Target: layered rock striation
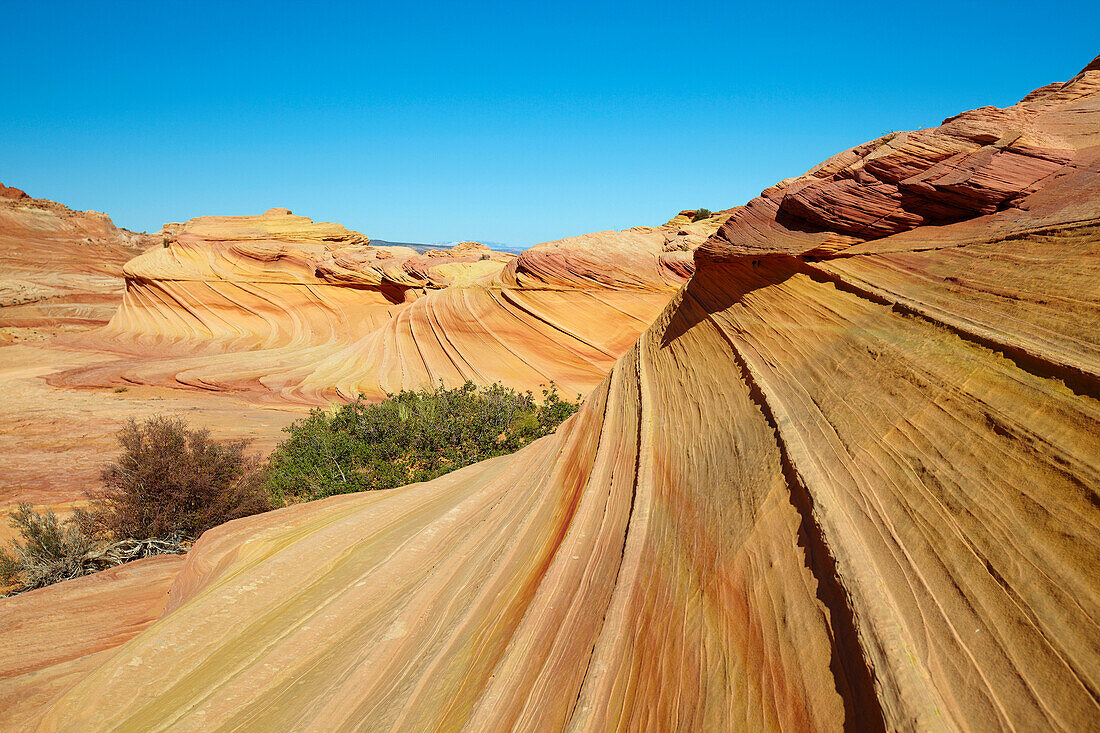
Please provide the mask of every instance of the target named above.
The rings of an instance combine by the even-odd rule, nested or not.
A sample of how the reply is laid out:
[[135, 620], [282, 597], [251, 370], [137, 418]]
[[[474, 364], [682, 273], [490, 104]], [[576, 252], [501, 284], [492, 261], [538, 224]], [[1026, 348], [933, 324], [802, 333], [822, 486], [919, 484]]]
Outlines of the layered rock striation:
[[[174, 580], [163, 615], [40, 707], [8, 719], [30, 729], [661, 730], [1090, 730], [1100, 725], [1100, 579], [1095, 560], [1100, 541], [1100, 396], [1095, 365], [1100, 307], [1095, 286], [1100, 249], [1100, 71], [1094, 64], [1067, 83], [1043, 87], [1009, 110], [982, 110], [919, 133], [898, 181], [861, 181], [840, 172], [898, 153], [897, 138], [864, 145], [740, 208], [695, 255], [695, 273], [562, 428], [521, 451], [403, 489], [332, 498], [234, 522], [204, 534]], [[922, 190], [920, 205], [883, 204], [903, 180], [945, 186], [954, 181], [950, 198]], [[990, 118], [1029, 121], [1011, 144], [984, 137]], [[1018, 155], [1010, 146], [1062, 161], [1035, 180]], [[784, 187], [829, 205], [782, 208]], [[961, 181], [936, 168], [953, 154]], [[892, 222], [869, 228], [861, 211]]]
[[568, 394], [589, 392], [691, 273], [690, 253], [721, 223], [721, 215], [695, 223], [682, 215], [663, 226], [597, 233], [539, 245], [516, 257], [473, 242], [421, 253], [405, 247], [372, 247], [366, 237], [334, 224], [318, 224], [279, 208], [257, 217], [204, 217], [164, 227], [164, 247], [155, 248], [126, 264], [127, 292], [112, 322], [87, 342], [93, 349], [117, 352], [125, 356], [110, 364], [65, 373], [52, 379], [59, 386], [154, 384], [237, 392], [261, 401], [320, 402], [363, 395], [374, 400], [392, 392], [444, 384], [500, 382], [523, 391], [554, 382]]
[[53, 201], [32, 198], [21, 190], [0, 184], [0, 344], [44, 337], [102, 326], [111, 319], [123, 289], [122, 266], [151, 243], [150, 237], [117, 228], [108, 216], [97, 212], [77, 212]]

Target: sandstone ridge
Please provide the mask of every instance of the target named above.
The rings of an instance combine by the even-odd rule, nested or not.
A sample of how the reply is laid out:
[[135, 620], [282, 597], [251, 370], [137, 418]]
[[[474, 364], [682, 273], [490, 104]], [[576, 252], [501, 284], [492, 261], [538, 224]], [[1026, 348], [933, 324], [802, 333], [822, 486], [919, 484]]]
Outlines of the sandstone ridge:
[[114, 312], [123, 289], [122, 265], [152, 242], [148, 236], [117, 228], [108, 216], [94, 211], [78, 212], [53, 201], [32, 198], [21, 190], [0, 184], [0, 344], [16, 341], [31, 340], [104, 325]]

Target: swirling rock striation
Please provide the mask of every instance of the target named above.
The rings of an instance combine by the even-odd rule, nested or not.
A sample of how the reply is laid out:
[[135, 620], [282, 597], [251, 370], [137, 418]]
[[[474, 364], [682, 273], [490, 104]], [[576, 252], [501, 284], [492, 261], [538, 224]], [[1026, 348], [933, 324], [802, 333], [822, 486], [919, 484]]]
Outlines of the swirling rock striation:
[[262, 401], [319, 402], [362, 395], [375, 399], [402, 389], [444, 384], [501, 382], [524, 391], [554, 382], [568, 394], [589, 392], [691, 273], [690, 252], [719, 226], [721, 215], [693, 223], [683, 214], [663, 226], [597, 233], [535, 246], [517, 258], [473, 242], [420, 253], [404, 247], [372, 247], [364, 236], [334, 224], [318, 224], [280, 208], [257, 217], [204, 217], [164, 227], [164, 244], [126, 264], [127, 290], [121, 308], [108, 326], [87, 342], [95, 349], [124, 353], [119, 361], [54, 376], [55, 385], [155, 384], [238, 392]]
[[[521, 451], [394, 491], [336, 497], [234, 522], [203, 535], [173, 583], [163, 615], [32, 715], [16, 719], [30, 729], [331, 730], [1091, 730], [1100, 725], [1100, 571], [1100, 405], [1095, 366], [1100, 305], [1094, 285], [1100, 253], [1100, 70], [1092, 65], [1072, 81], [1035, 92], [1005, 114], [1034, 115], [1027, 135], [1065, 153], [1063, 166], [990, 209], [969, 192], [950, 219], [871, 237], [852, 233], [857, 211], [883, 211], [877, 189], [809, 182], [855, 198], [811, 227], [780, 215], [774, 191], [740, 210], [696, 254], [694, 275], [560, 430]], [[962, 116], [926, 134], [925, 161], [912, 163], [908, 179], [933, 169], [959, 137]], [[884, 141], [854, 149], [848, 164], [892, 143]]]

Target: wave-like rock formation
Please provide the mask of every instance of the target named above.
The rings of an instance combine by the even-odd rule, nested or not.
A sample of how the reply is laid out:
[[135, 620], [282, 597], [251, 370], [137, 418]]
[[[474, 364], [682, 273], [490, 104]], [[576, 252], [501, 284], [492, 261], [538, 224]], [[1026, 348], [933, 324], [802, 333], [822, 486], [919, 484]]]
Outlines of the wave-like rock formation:
[[404, 389], [446, 384], [499, 382], [523, 390], [554, 382], [567, 394], [584, 393], [594, 387], [691, 274], [690, 255], [722, 221], [720, 214], [695, 222], [687, 211], [662, 226], [591, 234], [539, 245], [516, 257], [473, 243], [419, 253], [404, 247], [372, 247], [364, 236], [334, 224], [319, 224], [277, 208], [260, 217], [204, 217], [164, 227], [164, 244], [126, 264], [127, 294], [111, 323], [86, 344], [126, 354], [122, 360], [53, 377], [57, 385], [158, 384], [251, 394], [258, 400], [316, 402], [359, 395], [375, 398]]
[[[1100, 244], [1100, 68], [1095, 63], [1071, 81], [1041, 89], [1007, 111], [980, 110], [911, 136], [924, 142], [909, 149], [893, 138], [858, 147], [800, 180], [801, 200], [831, 203], [784, 209], [778, 186], [738, 212], [695, 256], [695, 274], [561, 429], [521, 451], [403, 489], [332, 498], [234, 522], [203, 535], [174, 581], [162, 616], [31, 716], [8, 720], [38, 730], [1093, 730], [1100, 724], [1100, 508], [1100, 392], [1096, 367]], [[905, 187], [858, 177], [868, 162], [904, 157], [906, 179], [951, 188], [949, 197], [920, 188], [925, 204], [881, 193]], [[1033, 181], [985, 122], [1002, 119], [1058, 166]], [[942, 152], [963, 147], [971, 141], [948, 175]], [[894, 224], [854, 225], [868, 211]]]
[[56, 202], [32, 198], [19, 189], [0, 184], [0, 343], [102, 326], [111, 319], [123, 290], [122, 265], [149, 245], [151, 238], [116, 227], [108, 216], [94, 211], [76, 212]]
[[[10, 723], [32, 713], [57, 694], [91, 671], [118, 646], [152, 623], [164, 611], [168, 597], [167, 592], [186, 559], [182, 556], [172, 555], [141, 560], [68, 582], [47, 592], [32, 591], [20, 597], [20, 602], [7, 604], [0, 615], [0, 670], [0, 722], [6, 730], [17, 730]], [[88, 616], [97, 620], [93, 625], [82, 622]]]

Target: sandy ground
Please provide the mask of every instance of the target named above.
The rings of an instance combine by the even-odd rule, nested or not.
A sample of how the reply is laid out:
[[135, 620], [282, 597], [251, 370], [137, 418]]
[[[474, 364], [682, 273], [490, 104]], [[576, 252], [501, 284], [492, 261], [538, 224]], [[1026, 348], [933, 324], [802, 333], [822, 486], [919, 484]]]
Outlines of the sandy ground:
[[[58, 370], [93, 364], [109, 356], [67, 350], [42, 341], [0, 347], [0, 512], [9, 512], [20, 500], [66, 513], [82, 503], [88, 489], [97, 485], [102, 466], [117, 454], [116, 432], [131, 418], [140, 420], [155, 414], [184, 416], [193, 426], [208, 427], [217, 438], [252, 438], [255, 449], [267, 454], [284, 435], [282, 429], [306, 410], [299, 406], [256, 406], [222, 393], [137, 386], [118, 392], [111, 388], [62, 388], [50, 386], [43, 378]], [[11, 536], [6, 521], [0, 528], [0, 541]]]

